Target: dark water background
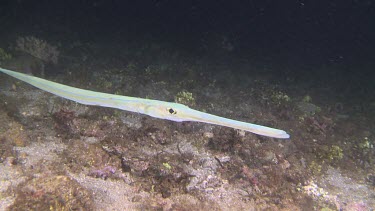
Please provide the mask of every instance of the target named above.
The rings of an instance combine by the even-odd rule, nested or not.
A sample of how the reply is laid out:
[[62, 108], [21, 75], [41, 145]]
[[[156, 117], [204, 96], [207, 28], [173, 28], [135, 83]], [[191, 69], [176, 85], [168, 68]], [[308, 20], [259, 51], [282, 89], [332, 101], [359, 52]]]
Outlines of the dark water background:
[[375, 11], [373, 1], [324, 1], [319, 2], [303, 1], [276, 2], [272, 1], [167, 1], [60, 1], [51, 3], [50, 1], [4, 1], [0, 2], [2, 34], [2, 39], [11, 39], [12, 32], [27, 32], [46, 37], [50, 40], [57, 40], [63, 43], [75, 40], [80, 40], [88, 42], [96, 42], [111, 41], [116, 44], [112, 48], [119, 48], [144, 42], [161, 44], [185, 53], [192, 58], [209, 57], [214, 62], [219, 62], [220, 49], [214, 49], [215, 43], [228, 42], [233, 45], [233, 51], [221, 58], [246, 59], [260, 63], [268, 63], [280, 67], [280, 71], [288, 69], [295, 71], [306, 71], [304, 67], [309, 67], [311, 71], [318, 71], [324, 64], [342, 68], [341, 73], [363, 73], [372, 67], [374, 59], [375, 37], [374, 17]]

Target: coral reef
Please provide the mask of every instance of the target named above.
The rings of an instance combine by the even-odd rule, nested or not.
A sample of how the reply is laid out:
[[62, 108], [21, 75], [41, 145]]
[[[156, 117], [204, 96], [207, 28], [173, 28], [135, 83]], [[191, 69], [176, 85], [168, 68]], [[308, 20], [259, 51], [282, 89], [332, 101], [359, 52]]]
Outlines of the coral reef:
[[[13, 209], [69, 210], [231, 210], [349, 210], [375, 207], [371, 194], [375, 185], [374, 166], [374, 149], [373, 120], [364, 115], [354, 121], [352, 116], [344, 120], [335, 117], [336, 112], [326, 108], [337, 103], [314, 98], [314, 104], [311, 96], [318, 96], [312, 89], [307, 96], [305, 91], [273, 84], [258, 75], [256, 79], [246, 79], [245, 75], [235, 76], [225, 67], [222, 73], [216, 66], [212, 74], [202, 71], [204, 65], [185, 62], [161, 62], [149, 63], [124, 56], [121, 61], [111, 58], [104, 61], [86, 51], [87, 63], [66, 64], [66, 75], [60, 75], [50, 80], [84, 88], [129, 96], [136, 96], [176, 102], [209, 110], [213, 113], [271, 126], [279, 126], [291, 132], [291, 140], [279, 140], [262, 137], [242, 131], [207, 124], [183, 122], [179, 123], [165, 121], [119, 110], [80, 105], [19, 84], [4, 83], [4, 87], [1, 91], [0, 122], [0, 210]], [[36, 38], [29, 37], [18, 40], [25, 53], [32, 54], [33, 47], [27, 47], [26, 42], [33, 42], [50, 52], [57, 49]], [[45, 62], [53, 63], [58, 61], [59, 54], [33, 53]], [[351, 106], [345, 103], [345, 110]], [[141, 53], [149, 51], [145, 47]], [[113, 68], [113, 63], [121, 65]], [[8, 78], [0, 77], [3, 82]]]
[[12, 55], [4, 50], [3, 48], [0, 48], [0, 65], [2, 61], [4, 61], [12, 59]]
[[194, 106], [196, 105], [195, 98], [194, 98], [192, 93], [190, 92], [185, 91], [181, 91], [177, 93], [175, 97], [175, 101], [176, 103], [180, 103], [188, 106]]
[[291, 99], [287, 94], [282, 92], [283, 91], [276, 91], [272, 93], [271, 98], [272, 102], [278, 106], [280, 106], [290, 102], [291, 100]]
[[16, 41], [16, 50], [18, 50], [29, 54], [44, 61], [44, 62], [49, 63], [57, 64], [58, 62], [59, 57], [60, 53], [57, 49], [57, 47], [50, 44], [43, 40], [37, 38], [33, 36], [27, 36], [25, 37], [19, 37]]
[[35, 178], [28, 182], [28, 185], [19, 190], [17, 194], [21, 197], [17, 197], [14, 204], [10, 208], [10, 210], [27, 210], [31, 209], [40, 210], [91, 210], [94, 208], [92, 201], [92, 197], [91, 193], [86, 190], [75, 181], [70, 178], [66, 176], [46, 176], [41, 178]]
[[340, 149], [342, 148], [336, 145], [332, 145], [334, 146], [331, 146], [326, 155], [327, 159], [332, 160], [341, 160], [343, 157], [344, 156], [343, 151], [344, 150]]

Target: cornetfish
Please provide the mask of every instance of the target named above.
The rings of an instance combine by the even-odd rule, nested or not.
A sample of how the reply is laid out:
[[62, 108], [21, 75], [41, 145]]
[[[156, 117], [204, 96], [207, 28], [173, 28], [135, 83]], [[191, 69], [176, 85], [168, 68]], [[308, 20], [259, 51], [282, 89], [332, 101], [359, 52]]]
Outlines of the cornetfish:
[[73, 87], [61, 84], [25, 74], [1, 68], [0, 71], [1, 72], [23, 81], [40, 89], [58, 96], [86, 105], [92, 105], [115, 108], [128, 111], [144, 114], [157, 118], [180, 122], [187, 121], [208, 123], [251, 132], [260, 135], [282, 139], [286, 139], [290, 137], [285, 131], [255, 124], [243, 122], [222, 117], [210, 114], [189, 108], [188, 106], [182, 104], [163, 101], [116, 95], [91, 91]]

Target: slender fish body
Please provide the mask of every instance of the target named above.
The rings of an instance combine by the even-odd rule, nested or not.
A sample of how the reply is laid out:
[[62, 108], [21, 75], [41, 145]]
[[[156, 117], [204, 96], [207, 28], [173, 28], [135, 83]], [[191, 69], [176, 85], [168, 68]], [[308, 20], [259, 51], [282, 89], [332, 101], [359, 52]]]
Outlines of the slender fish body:
[[284, 139], [291, 137], [285, 131], [264, 126], [239, 121], [217, 116], [192, 109], [187, 106], [181, 104], [175, 103], [124, 96], [91, 91], [68, 86], [43, 79], [25, 74], [1, 68], [0, 71], [4, 73], [34, 86], [45, 91], [53, 94], [82, 104], [116, 108], [123, 110], [145, 114], [157, 118], [180, 122], [185, 121], [191, 121], [200, 122], [224, 126], [247, 131], [260, 135], [277, 138]]

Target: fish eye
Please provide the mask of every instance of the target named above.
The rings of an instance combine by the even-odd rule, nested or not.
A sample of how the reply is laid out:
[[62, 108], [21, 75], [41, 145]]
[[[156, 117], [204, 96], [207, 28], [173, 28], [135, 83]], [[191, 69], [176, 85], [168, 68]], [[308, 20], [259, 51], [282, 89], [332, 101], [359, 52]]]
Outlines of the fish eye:
[[172, 108], [167, 108], [167, 111], [171, 114], [177, 114], [177, 111]]

